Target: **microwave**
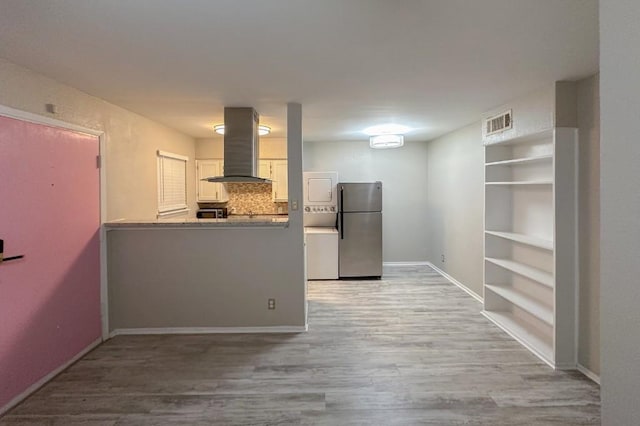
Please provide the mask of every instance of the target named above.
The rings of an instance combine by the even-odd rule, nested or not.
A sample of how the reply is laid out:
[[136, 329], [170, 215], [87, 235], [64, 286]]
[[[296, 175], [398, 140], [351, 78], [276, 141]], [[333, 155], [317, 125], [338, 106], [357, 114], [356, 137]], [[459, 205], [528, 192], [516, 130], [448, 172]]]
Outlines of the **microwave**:
[[227, 208], [208, 208], [204, 209], [197, 210], [196, 217], [200, 219], [214, 219], [227, 218], [228, 214], [227, 213]]

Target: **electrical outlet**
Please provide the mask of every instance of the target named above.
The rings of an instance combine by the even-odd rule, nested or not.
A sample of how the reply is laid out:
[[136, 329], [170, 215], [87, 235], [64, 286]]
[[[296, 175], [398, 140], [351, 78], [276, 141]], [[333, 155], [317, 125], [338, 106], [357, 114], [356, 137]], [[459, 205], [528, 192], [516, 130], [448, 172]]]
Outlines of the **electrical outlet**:
[[444, 264], [445, 260], [445, 256], [443, 253], [441, 256], [441, 260]]
[[275, 310], [275, 299], [271, 298], [269, 299], [268, 300], [268, 309], [271, 310]]

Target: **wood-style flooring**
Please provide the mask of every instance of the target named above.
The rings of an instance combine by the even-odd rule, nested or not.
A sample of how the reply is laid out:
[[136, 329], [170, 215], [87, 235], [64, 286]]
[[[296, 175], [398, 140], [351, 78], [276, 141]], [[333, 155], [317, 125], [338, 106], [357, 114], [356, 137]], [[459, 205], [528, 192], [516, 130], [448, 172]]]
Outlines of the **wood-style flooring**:
[[104, 343], [0, 419], [1, 425], [266, 425], [285, 424], [300, 425], [569, 425], [600, 424], [599, 387], [579, 373], [553, 371], [481, 315], [481, 304], [427, 267], [386, 267], [383, 280], [309, 282], [309, 332], [297, 334], [263, 334], [119, 336]]

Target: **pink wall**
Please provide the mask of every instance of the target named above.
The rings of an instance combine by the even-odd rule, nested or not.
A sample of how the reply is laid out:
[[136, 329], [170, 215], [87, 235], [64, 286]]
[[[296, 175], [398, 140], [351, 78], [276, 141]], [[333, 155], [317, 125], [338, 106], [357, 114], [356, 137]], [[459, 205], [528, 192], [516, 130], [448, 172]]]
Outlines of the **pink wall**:
[[0, 410], [34, 383], [72, 358], [101, 336], [100, 312], [99, 209], [99, 169], [95, 166], [100, 144], [96, 137], [51, 127], [0, 117], [0, 238], [5, 240], [4, 256], [24, 254], [24, 259], [0, 264]]

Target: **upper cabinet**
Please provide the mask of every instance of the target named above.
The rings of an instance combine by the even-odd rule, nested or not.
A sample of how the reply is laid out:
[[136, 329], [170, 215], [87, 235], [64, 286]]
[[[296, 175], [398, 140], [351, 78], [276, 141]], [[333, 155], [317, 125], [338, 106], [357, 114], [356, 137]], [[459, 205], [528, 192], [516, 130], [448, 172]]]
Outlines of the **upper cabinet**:
[[266, 179], [271, 179], [271, 164], [272, 160], [259, 160], [258, 169], [258, 177]]
[[276, 160], [259, 160], [259, 172], [258, 170], [259, 177], [269, 179], [272, 181], [272, 200], [275, 202], [288, 202], [288, 160], [278, 159]]
[[276, 202], [288, 202], [288, 164], [287, 160], [272, 160], [272, 190], [273, 200]]
[[196, 184], [197, 190], [196, 199], [197, 197], [197, 202], [224, 202], [228, 201], [228, 194], [224, 184], [220, 183], [214, 183], [201, 180], [208, 177], [223, 175], [223, 160], [219, 159], [208, 159], [206, 160], [196, 160], [197, 180]]

